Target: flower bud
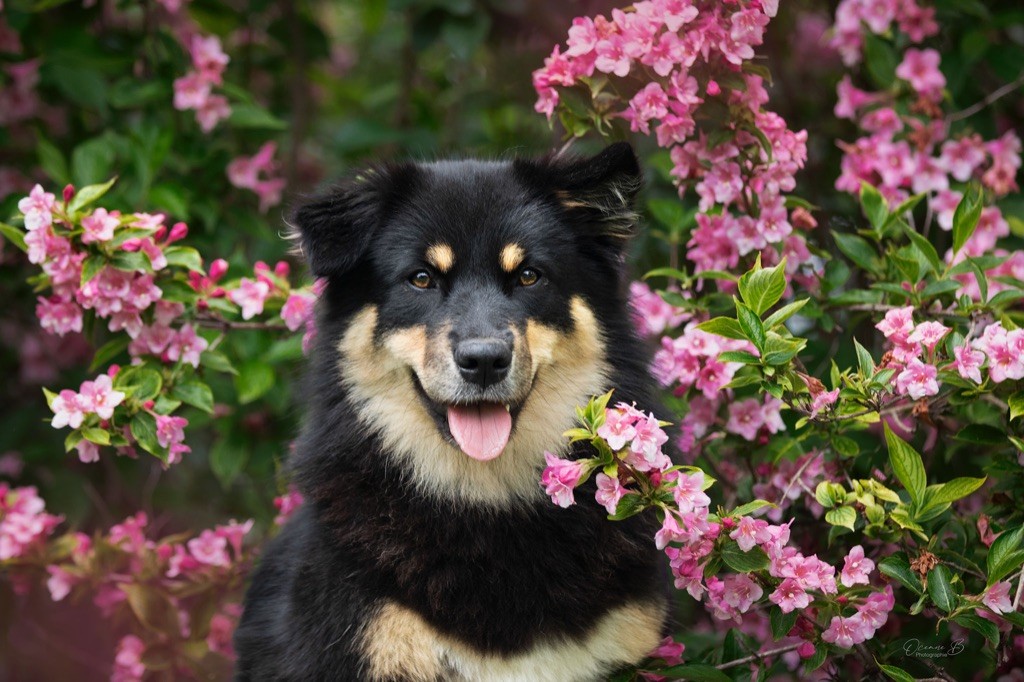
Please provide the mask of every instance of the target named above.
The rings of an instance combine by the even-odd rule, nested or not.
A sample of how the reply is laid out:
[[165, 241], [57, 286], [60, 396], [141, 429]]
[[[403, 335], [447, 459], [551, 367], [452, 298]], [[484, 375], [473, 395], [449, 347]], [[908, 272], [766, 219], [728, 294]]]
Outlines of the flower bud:
[[153, 234], [153, 238], [157, 241], [161, 240], [167, 235], [167, 230], [166, 226], [160, 225]]
[[275, 264], [274, 271], [275, 275], [281, 278], [287, 278], [290, 272], [290, 265], [285, 261], [280, 261]]
[[214, 282], [218, 281], [228, 270], [228, 264], [226, 260], [220, 257], [211, 263], [209, 269], [209, 278]]
[[797, 651], [799, 655], [803, 659], [808, 659], [813, 656], [815, 652], [814, 644], [808, 641], [804, 641], [798, 648]]
[[148, 400], [143, 403], [143, 407], [147, 410], [153, 409], [154, 405], [155, 407], [155, 402], [152, 400]]
[[70, 202], [74, 196], [76, 192], [75, 187], [71, 184], [67, 184], [63, 190], [63, 199], [65, 203]]
[[140, 249], [142, 244], [142, 240], [137, 238], [132, 238], [134, 239], [129, 239], [122, 243], [121, 248], [123, 251], [130, 252], [135, 252]]
[[118, 374], [120, 370], [120, 366], [116, 364], [111, 364], [108, 368], [107, 375], [113, 378]]
[[709, 96], [717, 96], [721, 93], [721, 89], [717, 82], [713, 80], [709, 80], [706, 87], [706, 91]]
[[173, 225], [167, 239], [167, 243], [170, 244], [183, 239], [188, 233], [188, 226], [183, 222], [178, 222]]

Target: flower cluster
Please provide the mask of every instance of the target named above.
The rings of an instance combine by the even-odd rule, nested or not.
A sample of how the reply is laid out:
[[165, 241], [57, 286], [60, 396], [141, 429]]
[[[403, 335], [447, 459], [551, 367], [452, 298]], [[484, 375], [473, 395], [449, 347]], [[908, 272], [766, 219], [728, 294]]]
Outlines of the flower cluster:
[[[743, 69], [763, 40], [765, 28], [777, 9], [777, 3], [758, 0], [730, 4], [668, 0], [653, 0], [635, 3], [630, 10], [613, 10], [611, 19], [582, 17], [574, 20], [564, 53], [557, 45], [543, 67], [532, 74], [539, 98], [535, 108], [551, 117], [560, 101], [560, 89], [584, 83], [596, 103], [602, 74], [622, 78], [633, 75], [644, 84], [622, 108], [598, 112], [607, 119], [627, 119], [632, 131], [655, 136], [659, 145], [669, 149], [681, 195], [692, 185], [699, 198], [698, 226], [687, 245], [689, 258], [699, 271], [735, 268], [741, 258], [761, 251], [766, 263], [778, 262], [780, 252], [788, 257], [790, 272], [808, 276], [820, 273], [821, 265], [812, 258], [803, 236], [794, 229], [814, 227], [813, 219], [789, 210], [783, 194], [795, 189], [794, 175], [806, 162], [806, 132], [793, 133], [782, 118], [764, 108], [768, 98], [763, 77]], [[723, 129], [700, 129], [696, 121], [705, 117], [703, 110], [726, 107], [730, 113]]]
[[283, 177], [273, 177], [278, 168], [273, 158], [276, 152], [277, 146], [275, 142], [267, 142], [252, 157], [239, 156], [229, 163], [226, 170], [229, 181], [236, 187], [253, 191], [259, 197], [259, 210], [265, 213], [270, 207], [280, 203], [285, 181]]
[[[37, 184], [18, 204], [26, 231], [24, 239], [29, 261], [43, 268], [38, 283], [52, 292], [38, 298], [36, 312], [43, 330], [61, 336], [81, 331], [87, 314], [106, 322], [108, 331], [127, 336], [124, 347], [134, 366], [122, 376], [115, 365], [108, 374], [83, 384], [77, 393], [68, 389], [49, 396], [53, 427], [75, 429], [66, 444], [76, 449], [82, 462], [97, 462], [101, 446], [113, 445], [119, 454], [135, 456], [135, 444], [173, 464], [190, 449], [183, 444], [186, 419], [172, 414], [183, 401], [210, 412], [213, 407], [209, 389], [191, 372], [178, 371], [162, 378], [162, 367], [199, 369], [216, 338], [200, 332], [204, 323], [228, 328], [236, 316], [245, 321], [274, 314], [280, 321], [271, 325], [292, 331], [305, 327], [304, 344], [306, 348], [315, 332], [312, 311], [320, 285], [300, 290], [289, 285], [290, 265], [281, 261], [273, 267], [259, 261], [252, 276], [224, 282], [229, 263], [217, 258], [205, 272], [198, 251], [178, 243], [188, 235], [188, 226], [179, 222], [167, 228], [164, 214], [125, 213], [89, 205], [103, 197], [111, 183], [76, 190], [68, 185], [60, 199]], [[159, 400], [161, 392], [175, 395], [174, 400]]]
[[637, 331], [641, 336], [654, 336], [675, 328], [690, 317], [689, 313], [669, 303], [645, 283], [639, 281], [635, 281], [630, 284], [630, 302], [631, 316]]
[[219, 39], [215, 36], [204, 36], [195, 33], [188, 41], [188, 50], [191, 57], [193, 69], [183, 76], [174, 81], [174, 107], [181, 111], [194, 110], [197, 121], [204, 132], [210, 133], [220, 121], [231, 115], [231, 108], [225, 96], [213, 93], [213, 87], [223, 85], [223, 73], [229, 61], [228, 55], [223, 52]]
[[42, 546], [63, 518], [45, 512], [45, 503], [39, 496], [35, 487], [12, 488], [6, 483], [0, 481], [0, 563], [25, 557]]
[[864, 44], [863, 27], [867, 27], [873, 34], [880, 35], [887, 33], [893, 24], [913, 43], [918, 43], [937, 33], [939, 28], [935, 18], [935, 8], [921, 6], [914, 0], [843, 0], [838, 6], [830, 45], [838, 50], [846, 66], [852, 66], [860, 62]]

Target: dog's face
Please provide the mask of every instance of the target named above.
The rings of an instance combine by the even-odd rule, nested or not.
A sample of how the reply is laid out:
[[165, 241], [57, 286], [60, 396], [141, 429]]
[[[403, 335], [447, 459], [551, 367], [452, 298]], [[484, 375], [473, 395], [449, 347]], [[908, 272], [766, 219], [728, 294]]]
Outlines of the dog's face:
[[328, 277], [334, 295], [362, 296], [363, 302], [333, 346], [339, 355], [340, 376], [364, 424], [378, 433], [388, 450], [412, 466], [412, 477], [429, 492], [493, 503], [533, 497], [539, 492], [536, 474], [545, 450], [560, 450], [574, 418], [574, 407], [607, 386], [606, 335], [595, 313], [595, 302], [620, 299], [621, 248], [633, 225], [632, 201], [640, 181], [636, 159], [627, 145], [615, 145], [596, 157], [584, 160], [492, 163], [464, 161], [409, 165], [375, 170], [297, 212], [302, 244], [315, 274]]

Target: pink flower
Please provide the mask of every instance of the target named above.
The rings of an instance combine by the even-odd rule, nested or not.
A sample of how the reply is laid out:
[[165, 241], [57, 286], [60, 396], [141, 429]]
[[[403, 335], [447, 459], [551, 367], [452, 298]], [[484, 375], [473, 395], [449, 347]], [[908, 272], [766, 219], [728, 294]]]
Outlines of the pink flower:
[[1003, 581], [997, 583], [986, 589], [982, 597], [982, 601], [993, 613], [998, 614], [1009, 613], [1014, 610], [1009, 593], [1012, 586], [1009, 581]]
[[954, 347], [954, 366], [962, 378], [969, 379], [978, 384], [982, 383], [982, 378], [980, 368], [985, 360], [985, 355], [981, 351], [973, 350], [967, 345]]
[[227, 167], [227, 174], [230, 182], [236, 187], [250, 189], [255, 189], [258, 182], [260, 173], [272, 173], [276, 167], [273, 160], [277, 147], [276, 142], [267, 142], [251, 157], [240, 156], [230, 162]]
[[194, 66], [202, 78], [213, 84], [220, 84], [222, 77], [222, 73], [229, 61], [229, 57], [223, 52], [219, 38], [215, 36], [203, 36], [193, 35], [189, 48]]
[[682, 664], [682, 656], [685, 651], [685, 644], [676, 642], [670, 636], [664, 638], [658, 647], [648, 655], [651, 657], [660, 659], [670, 666]]
[[599, 473], [596, 477], [597, 491], [595, 495], [596, 501], [604, 506], [609, 514], [614, 514], [620, 499], [629, 491], [621, 485], [618, 478]]
[[815, 417], [823, 410], [834, 405], [838, 398], [840, 389], [836, 388], [831, 391], [821, 391], [813, 397], [811, 407], [811, 417]]
[[161, 447], [169, 448], [173, 445], [182, 443], [184, 439], [184, 428], [189, 422], [185, 419], [180, 417], [161, 415], [156, 415], [157, 434], [157, 439]]
[[634, 422], [634, 437], [630, 445], [631, 451], [643, 457], [649, 464], [653, 464], [658, 460], [661, 453], [661, 446], [668, 440], [668, 436], [660, 426], [656, 417], [650, 413], [646, 417], [642, 416]]
[[728, 575], [724, 580], [725, 586], [722, 599], [725, 603], [740, 613], [744, 613], [759, 599], [763, 596], [763, 589], [753, 580], [745, 574]]
[[278, 515], [274, 518], [274, 524], [279, 526], [284, 524], [301, 505], [304, 500], [303, 496], [294, 486], [290, 486], [284, 495], [275, 497], [273, 504], [278, 511]]
[[760, 429], [764, 424], [763, 418], [762, 405], [759, 399], [752, 398], [735, 402], [729, 404], [729, 418], [725, 427], [727, 431], [739, 435], [749, 441], [755, 440]]
[[876, 630], [884, 626], [888, 619], [888, 615], [895, 605], [895, 601], [891, 584], [887, 585], [883, 591], [870, 594], [865, 601], [858, 609], [858, 614], [865, 624], [866, 632], [870, 629], [870, 633], [866, 638], [871, 638]]
[[668, 112], [668, 98], [660, 84], [656, 82], [651, 82], [637, 93], [630, 102], [628, 109], [623, 115], [631, 121], [631, 130], [649, 134], [649, 121], [656, 118], [661, 120]]
[[227, 552], [227, 539], [211, 530], [206, 528], [199, 536], [188, 541], [187, 545], [188, 549], [194, 558], [203, 564], [215, 566], [229, 566], [231, 562]]
[[769, 600], [778, 605], [783, 613], [789, 613], [795, 610], [807, 608], [810, 604], [812, 600], [811, 596], [804, 591], [799, 582], [792, 578], [786, 578], [780, 584], [769, 596]]
[[68, 426], [73, 429], [79, 428], [84, 418], [85, 411], [77, 393], [68, 389], [63, 389], [52, 401], [50, 408], [54, 413], [51, 423], [52, 428], [61, 428]]
[[942, 146], [941, 161], [951, 175], [960, 182], [966, 182], [971, 178], [975, 170], [985, 162], [986, 154], [980, 135], [970, 135], [957, 140], [947, 140]]
[[699, 471], [688, 474], [681, 472], [675, 473], [675, 485], [672, 489], [672, 493], [680, 512], [686, 514], [700, 508], [710, 506], [710, 499], [704, 492], [705, 480], [703, 472]]
[[196, 109], [196, 119], [202, 131], [208, 133], [212, 131], [220, 121], [228, 118], [231, 114], [232, 110], [228, 102], [227, 98], [221, 95], [209, 95]]
[[145, 645], [142, 640], [133, 635], [127, 635], [120, 640], [114, 662], [114, 666], [110, 682], [137, 682], [142, 680], [146, 673], [146, 667], [142, 660], [142, 656], [145, 650]]
[[262, 280], [251, 280], [247, 278], [242, 278], [237, 289], [232, 290], [229, 294], [230, 300], [240, 306], [242, 318], [247, 320], [263, 312], [264, 304], [270, 293], [270, 286]]
[[211, 82], [200, 74], [195, 72], [190, 72], [186, 75], [175, 79], [173, 84], [174, 92], [173, 107], [178, 110], [201, 109], [211, 94]]
[[47, 566], [47, 571], [50, 575], [46, 584], [52, 600], [55, 601], [61, 601], [69, 594], [76, 581], [73, 575], [59, 566], [55, 565]]
[[48, 299], [43, 297], [37, 297], [36, 314], [40, 321], [41, 327], [50, 333], [60, 336], [73, 332], [81, 332], [83, 320], [81, 308], [72, 301], [62, 299], [56, 295]]
[[841, 648], [850, 648], [859, 643], [866, 641], [867, 637], [865, 631], [866, 627], [870, 632], [870, 627], [866, 625], [860, 614], [845, 618], [838, 616], [833, 617], [828, 628], [822, 634], [822, 640]]
[[107, 241], [113, 238], [115, 229], [119, 226], [120, 222], [118, 216], [108, 213], [106, 209], [102, 208], [97, 208], [92, 214], [82, 219], [81, 223], [83, 228], [82, 241], [84, 243]]
[[296, 331], [305, 324], [306, 320], [311, 316], [316, 298], [311, 292], [292, 292], [281, 309], [281, 316], [288, 329], [292, 331]]
[[636, 430], [634, 426], [635, 417], [623, 410], [615, 408], [606, 409], [605, 421], [597, 430], [597, 435], [604, 439], [613, 451], [623, 450], [627, 443], [633, 440], [636, 435]]
[[88, 412], [94, 412], [102, 419], [111, 419], [114, 410], [126, 397], [124, 393], [113, 389], [111, 377], [104, 374], [91, 381], [82, 382], [79, 393], [79, 401], [83, 409]]
[[735, 530], [730, 533], [729, 537], [736, 541], [741, 550], [745, 552], [749, 551], [756, 545], [762, 544], [770, 541], [773, 538], [767, 529], [768, 523], [762, 520], [756, 520], [748, 516], [741, 517]]
[[542, 475], [541, 484], [554, 503], [561, 507], [566, 508], [575, 503], [573, 491], [583, 474], [583, 466], [580, 462], [561, 459], [549, 452], [544, 452], [547, 465]]
[[914, 306], [908, 306], [902, 308], [892, 309], [886, 312], [884, 319], [875, 325], [876, 329], [882, 332], [885, 337], [893, 342], [904, 341], [914, 329], [913, 316]]
[[951, 329], [938, 322], [932, 321], [919, 323], [906, 340], [910, 343], [919, 343], [924, 345], [929, 351], [933, 351], [935, 346]]
[[940, 391], [936, 380], [937, 372], [936, 367], [923, 363], [914, 357], [896, 377], [897, 388], [900, 393], [909, 395], [914, 400], [918, 400], [924, 397], [935, 395]]
[[875, 566], [874, 562], [870, 559], [865, 557], [862, 545], [858, 545], [853, 547], [845, 558], [845, 563], [840, 576], [841, 583], [846, 587], [851, 587], [857, 584], [869, 584], [869, 575]]
[[946, 79], [939, 69], [940, 57], [939, 53], [933, 49], [920, 50], [915, 48], [909, 48], [904, 55], [904, 59], [895, 71], [896, 76], [910, 83], [914, 90], [920, 94], [934, 100], [941, 99], [941, 90], [946, 86]]
[[99, 461], [99, 446], [87, 440], [83, 439], [75, 445], [75, 450], [77, 451], [80, 461], [84, 463], [91, 463]]
[[196, 333], [192, 325], [186, 323], [169, 342], [166, 348], [167, 358], [174, 363], [179, 360], [196, 368], [199, 367], [202, 352], [208, 347], [208, 342]]
[[36, 184], [31, 190], [29, 195], [19, 200], [18, 205], [19, 210], [24, 216], [24, 223], [27, 231], [32, 232], [47, 228], [52, 224], [52, 212], [56, 206], [55, 195], [44, 191], [40, 184]]

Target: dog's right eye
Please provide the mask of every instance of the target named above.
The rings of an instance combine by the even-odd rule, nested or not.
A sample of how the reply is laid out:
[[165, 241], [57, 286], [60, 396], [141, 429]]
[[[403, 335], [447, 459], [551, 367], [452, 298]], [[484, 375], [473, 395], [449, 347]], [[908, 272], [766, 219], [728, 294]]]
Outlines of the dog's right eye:
[[409, 279], [410, 284], [419, 289], [428, 289], [434, 286], [433, 280], [429, 273], [425, 270], [419, 270], [412, 274]]

